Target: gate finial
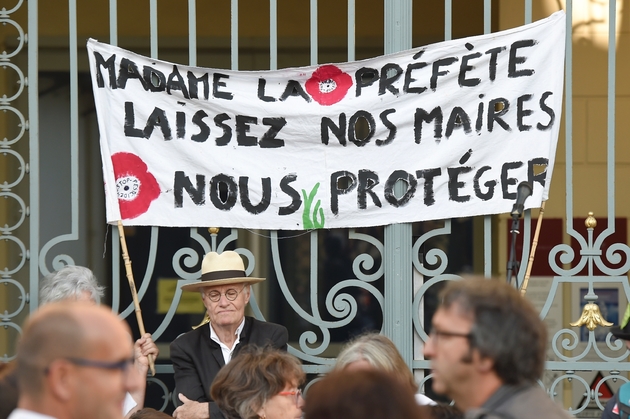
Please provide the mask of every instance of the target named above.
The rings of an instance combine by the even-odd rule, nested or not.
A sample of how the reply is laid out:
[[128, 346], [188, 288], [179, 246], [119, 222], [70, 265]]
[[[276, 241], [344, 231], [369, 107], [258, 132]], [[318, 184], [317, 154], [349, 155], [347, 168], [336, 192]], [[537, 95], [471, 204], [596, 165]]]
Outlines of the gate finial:
[[602, 326], [607, 327], [613, 326], [613, 323], [606, 321], [601, 313], [598, 305], [594, 303], [590, 302], [585, 305], [582, 314], [579, 320], [569, 324], [574, 327], [585, 325], [592, 332], [598, 325]]
[[597, 226], [597, 222], [594, 216], [594, 213], [592, 212], [588, 212], [588, 215], [585, 221], [585, 226], [588, 228], [594, 228]]
[[[584, 307], [580, 318], [575, 322], [569, 324], [574, 327], [585, 325], [592, 332], [598, 325], [606, 327], [613, 326], [613, 323], [608, 322], [603, 316], [598, 305], [592, 302], [588, 302]], [[588, 216], [585, 220], [585, 226], [589, 229], [593, 229], [596, 227], [597, 223], [593, 212], [588, 212]], [[597, 296], [590, 294], [585, 297], [586, 301], [590, 299], [596, 300]]]

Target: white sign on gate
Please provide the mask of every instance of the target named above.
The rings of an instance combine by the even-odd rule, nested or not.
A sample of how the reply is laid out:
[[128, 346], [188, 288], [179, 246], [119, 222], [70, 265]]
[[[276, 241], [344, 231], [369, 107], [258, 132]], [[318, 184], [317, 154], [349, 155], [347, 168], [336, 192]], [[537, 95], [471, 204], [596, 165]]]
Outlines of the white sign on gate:
[[[533, 196], [526, 201], [528, 208], [539, 206], [548, 197], [560, 124], [564, 68], [565, 12], [558, 12], [546, 19], [506, 31], [439, 43], [362, 61], [269, 71], [235, 71], [185, 66], [149, 58], [90, 39], [87, 44], [100, 133], [108, 223], [122, 220], [124, 225], [205, 226], [291, 230], [367, 226], [510, 212], [518, 183], [527, 179], [533, 186]], [[401, 180], [406, 187], [397, 192], [393, 186]]]

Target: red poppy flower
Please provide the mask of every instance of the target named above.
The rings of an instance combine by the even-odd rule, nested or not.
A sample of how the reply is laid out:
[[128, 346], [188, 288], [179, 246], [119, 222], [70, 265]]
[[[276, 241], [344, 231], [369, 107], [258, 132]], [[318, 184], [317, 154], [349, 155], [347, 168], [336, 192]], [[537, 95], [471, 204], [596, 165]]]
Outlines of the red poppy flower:
[[146, 164], [135, 154], [124, 152], [121, 152], [111, 155], [115, 176], [117, 193], [121, 216], [124, 219], [134, 218], [146, 212], [152, 201], [156, 199], [160, 193], [160, 188], [154, 176], [149, 172]]
[[344, 98], [349, 89], [352, 85], [352, 80], [351, 76], [343, 72], [337, 67], [333, 65], [325, 65], [318, 68], [313, 74], [311, 78], [306, 81], [305, 86], [307, 91], [312, 97], [316, 101], [320, 104], [326, 106], [334, 104]]

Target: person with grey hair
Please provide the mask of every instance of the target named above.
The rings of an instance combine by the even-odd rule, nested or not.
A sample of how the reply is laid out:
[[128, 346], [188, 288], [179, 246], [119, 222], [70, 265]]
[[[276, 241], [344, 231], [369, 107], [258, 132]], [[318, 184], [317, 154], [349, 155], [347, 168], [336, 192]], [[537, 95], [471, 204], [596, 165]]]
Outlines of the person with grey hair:
[[402, 383], [406, 384], [415, 394], [416, 402], [421, 405], [428, 404], [435, 404], [435, 402], [426, 396], [418, 392], [418, 386], [409, 367], [407, 365], [395, 345], [388, 337], [374, 332], [371, 332], [360, 335], [349, 342], [343, 347], [337, 358], [334, 370], [341, 370], [376, 369], [391, 373], [398, 377]]
[[424, 356], [431, 359], [433, 390], [437, 393], [449, 396], [460, 410], [464, 411], [466, 418], [489, 418], [534, 419], [542, 418], [565, 419], [573, 417], [550, 398], [537, 382], [542, 376], [546, 354], [547, 332], [546, 327], [531, 303], [522, 296], [519, 291], [503, 281], [478, 278], [448, 282], [440, 295], [441, 304], [433, 316], [432, 328], [424, 348]]
[[67, 265], [59, 270], [49, 274], [40, 282], [39, 297], [39, 302], [40, 306], [48, 303], [64, 300], [92, 301], [99, 305], [104, 294], [105, 287], [99, 285], [97, 280], [90, 269], [81, 266]]
[[[99, 305], [103, 296], [105, 287], [99, 285], [97, 279], [91, 270], [85, 267], [72, 265], [68, 265], [47, 275], [40, 283], [39, 301], [41, 306], [60, 301], [82, 301], [89, 302]], [[123, 413], [127, 417], [143, 407], [146, 389], [146, 378], [149, 366], [148, 356], [152, 355], [153, 359], [157, 359], [159, 351], [150, 334], [146, 333], [134, 343], [134, 369], [141, 378], [141, 385], [135, 387], [134, 392], [127, 394], [123, 408]]]

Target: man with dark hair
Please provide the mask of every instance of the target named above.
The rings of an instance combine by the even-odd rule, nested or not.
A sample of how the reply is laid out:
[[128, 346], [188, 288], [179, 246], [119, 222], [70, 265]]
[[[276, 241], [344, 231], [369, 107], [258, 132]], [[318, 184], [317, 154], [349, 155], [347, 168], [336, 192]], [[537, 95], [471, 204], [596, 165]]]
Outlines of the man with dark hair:
[[133, 347], [128, 328], [111, 310], [91, 304], [80, 302], [50, 303], [39, 310], [27, 321], [17, 349], [16, 362], [16, 372], [20, 394], [17, 408], [10, 414], [9, 419], [30, 419], [47, 416], [58, 419], [120, 419], [126, 392], [132, 392], [139, 383], [137, 375], [129, 372], [133, 366]]
[[545, 325], [534, 308], [516, 289], [501, 281], [479, 278], [449, 282], [441, 294], [441, 304], [433, 317], [432, 328], [424, 349], [425, 356], [431, 359], [432, 371], [432, 387], [435, 392], [452, 398], [459, 409], [465, 412], [467, 418], [509, 418], [513, 419], [566, 418], [572, 417], [552, 400], [537, 383], [542, 375], [545, 359], [547, 334]]

